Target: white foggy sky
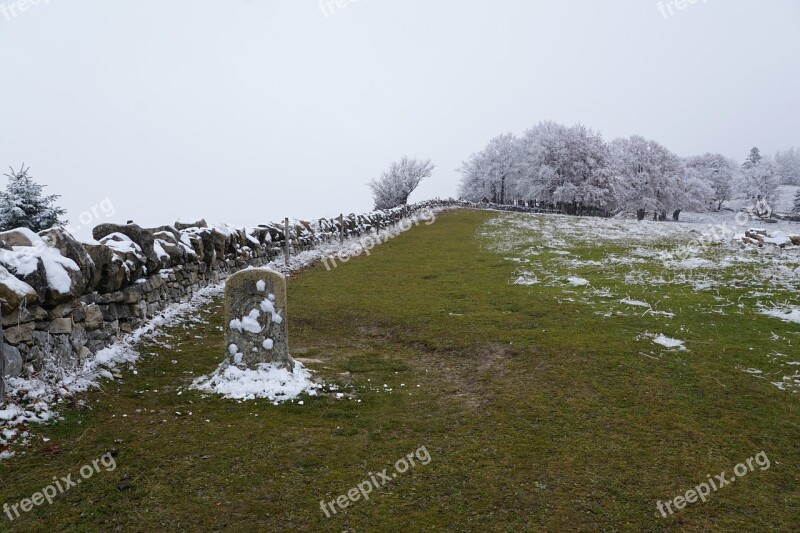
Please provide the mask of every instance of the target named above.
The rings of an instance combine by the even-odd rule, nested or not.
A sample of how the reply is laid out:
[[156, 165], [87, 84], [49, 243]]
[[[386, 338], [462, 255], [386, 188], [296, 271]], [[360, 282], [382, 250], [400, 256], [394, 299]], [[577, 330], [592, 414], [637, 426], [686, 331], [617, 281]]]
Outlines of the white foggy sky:
[[655, 0], [558, 1], [508, 0], [358, 0], [325, 18], [317, 0], [139, 0], [126, 2], [45, 0], [9, 20], [0, 12], [0, 169], [25, 162], [49, 193], [58, 193], [76, 226], [79, 214], [108, 197], [117, 210], [112, 220], [154, 226], [194, 217], [246, 226], [289, 217], [307, 218], [368, 211], [373, 207], [366, 183], [404, 154], [431, 157], [438, 168], [411, 199], [456, 195], [459, 163], [500, 132], [520, 133], [541, 119], [584, 124], [602, 132], [607, 140], [636, 133], [653, 138], [683, 156], [714, 150], [742, 160], [754, 144], [767, 153], [800, 145], [800, 4], [795, 0], [702, 0], [664, 19]]

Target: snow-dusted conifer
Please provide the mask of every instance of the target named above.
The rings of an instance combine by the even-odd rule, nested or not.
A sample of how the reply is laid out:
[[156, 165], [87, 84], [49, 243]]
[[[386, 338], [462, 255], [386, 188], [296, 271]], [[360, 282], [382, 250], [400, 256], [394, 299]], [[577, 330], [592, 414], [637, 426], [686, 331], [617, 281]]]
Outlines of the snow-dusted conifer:
[[0, 193], [0, 232], [20, 227], [24, 227], [36, 232], [67, 223], [60, 218], [67, 212], [63, 209], [55, 205], [60, 195], [43, 196], [43, 190], [44, 186], [37, 183], [28, 174], [29, 169], [22, 166], [18, 172], [12, 168], [10, 174], [5, 174], [9, 181], [4, 192]]

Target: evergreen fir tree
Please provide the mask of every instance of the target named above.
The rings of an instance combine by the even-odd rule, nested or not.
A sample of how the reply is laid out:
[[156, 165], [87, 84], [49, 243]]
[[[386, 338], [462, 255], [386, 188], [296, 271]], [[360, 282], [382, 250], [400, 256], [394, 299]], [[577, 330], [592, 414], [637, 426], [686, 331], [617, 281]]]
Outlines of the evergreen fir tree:
[[762, 158], [760, 151], [758, 147], [753, 147], [749, 155], [745, 161], [742, 166], [743, 169], [748, 169], [752, 168], [756, 166], [761, 162]]
[[24, 227], [36, 232], [56, 226], [66, 224], [66, 220], [60, 219], [67, 212], [54, 204], [60, 196], [56, 195], [43, 196], [43, 186], [35, 182], [28, 174], [29, 169], [23, 165], [18, 172], [11, 168], [11, 174], [4, 174], [9, 180], [5, 192], [0, 193], [0, 231]]
[[796, 214], [800, 214], [800, 190], [798, 190], [794, 202], [794, 213]]

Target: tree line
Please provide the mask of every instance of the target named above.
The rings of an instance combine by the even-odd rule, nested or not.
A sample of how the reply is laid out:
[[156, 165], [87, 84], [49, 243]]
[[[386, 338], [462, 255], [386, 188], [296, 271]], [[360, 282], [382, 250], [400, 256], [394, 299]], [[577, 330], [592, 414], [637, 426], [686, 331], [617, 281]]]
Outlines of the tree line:
[[564, 212], [579, 214], [632, 212], [641, 220], [651, 213], [655, 219], [665, 220], [670, 213], [676, 221], [683, 210], [694, 211], [721, 210], [726, 201], [736, 198], [745, 198], [765, 212], [773, 205], [778, 185], [800, 183], [800, 151], [779, 152], [775, 158], [765, 157], [754, 147], [742, 165], [723, 155], [711, 153], [685, 158], [680, 157], [659, 143], [637, 135], [606, 142], [600, 133], [580, 124], [570, 127], [547, 120], [532, 127], [520, 137], [510, 133], [494, 137], [482, 151], [473, 154], [460, 167], [461, 179], [459, 194], [464, 199], [477, 202], [484, 201], [503, 204], [524, 202], [539, 206], [550, 206]]

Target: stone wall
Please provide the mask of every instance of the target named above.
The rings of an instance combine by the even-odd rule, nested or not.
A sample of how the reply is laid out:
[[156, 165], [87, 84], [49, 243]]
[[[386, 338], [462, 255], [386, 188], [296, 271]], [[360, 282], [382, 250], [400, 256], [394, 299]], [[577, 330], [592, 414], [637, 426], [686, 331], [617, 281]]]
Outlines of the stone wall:
[[[181, 223], [149, 229], [134, 225], [103, 224], [93, 229], [94, 243], [80, 243], [64, 230], [50, 229], [37, 234], [23, 228], [0, 233], [0, 297], [4, 330], [3, 350], [7, 375], [14, 376], [50, 368], [74, 368], [88, 357], [137, 329], [170, 304], [189, 301], [196, 291], [249, 266], [262, 266], [282, 256], [286, 237], [283, 224], [268, 224], [245, 230], [223, 225], [210, 226], [202, 220], [189, 224]], [[451, 200], [436, 200], [384, 211], [344, 217], [343, 232], [348, 237], [383, 229], [426, 209], [467, 204]], [[337, 219], [322, 219], [311, 222], [296, 221], [290, 225], [288, 238], [292, 252], [308, 250], [322, 243], [338, 241], [342, 227]]]

